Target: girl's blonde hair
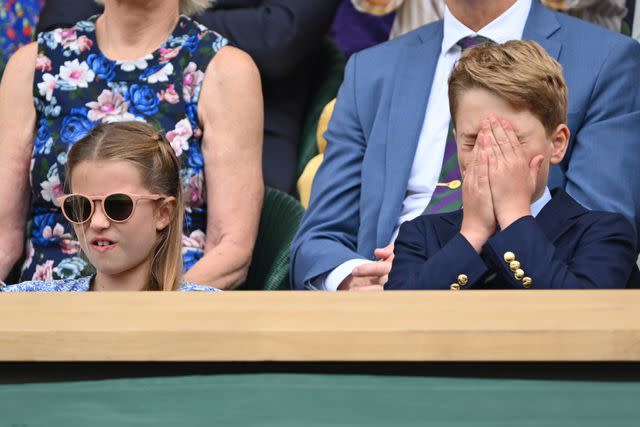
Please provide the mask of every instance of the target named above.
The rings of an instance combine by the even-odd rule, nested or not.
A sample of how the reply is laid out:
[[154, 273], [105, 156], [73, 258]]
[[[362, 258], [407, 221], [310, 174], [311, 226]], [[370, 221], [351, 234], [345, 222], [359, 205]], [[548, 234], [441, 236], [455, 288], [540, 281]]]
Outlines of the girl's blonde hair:
[[[180, 4], [179, 9], [181, 14], [190, 16], [197, 15], [203, 12], [214, 4], [216, 0], [180, 0]], [[95, 2], [99, 4], [104, 5], [104, 0], [95, 0]]]
[[173, 196], [176, 200], [176, 208], [169, 225], [162, 230], [154, 251], [149, 290], [175, 290], [179, 288], [182, 272], [182, 255], [183, 201], [179, 162], [171, 146], [162, 134], [149, 125], [141, 122], [120, 122], [98, 125], [83, 138], [74, 144], [68, 153], [66, 173], [66, 188], [71, 189], [71, 177], [76, 166], [83, 161], [112, 160], [130, 162], [139, 170], [143, 184], [150, 192], [167, 196]]

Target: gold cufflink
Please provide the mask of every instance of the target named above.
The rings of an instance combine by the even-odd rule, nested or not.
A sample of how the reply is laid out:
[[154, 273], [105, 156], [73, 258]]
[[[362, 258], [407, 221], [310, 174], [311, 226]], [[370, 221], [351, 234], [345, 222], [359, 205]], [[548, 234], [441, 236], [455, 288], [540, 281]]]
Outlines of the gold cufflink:
[[450, 285], [450, 290], [452, 290], [456, 291], [460, 290], [460, 285], [456, 283], [454, 283]]
[[521, 269], [517, 269], [515, 272], [514, 277], [518, 280], [522, 280], [525, 276], [525, 274], [523, 270]]
[[523, 277], [522, 282], [524, 288], [530, 288], [532, 285], [532, 279], [529, 277]]
[[463, 286], [467, 285], [468, 281], [468, 276], [464, 274], [460, 274], [457, 278], [457, 281], [459, 285]]
[[504, 258], [505, 262], [510, 263], [510, 262], [515, 260], [515, 254], [512, 252], [505, 252], [504, 254]]
[[437, 183], [436, 185], [437, 187], [440, 186], [448, 187], [449, 189], [454, 190], [460, 187], [462, 184], [461, 180], [457, 179], [449, 182], [443, 183]]
[[519, 261], [515, 260], [513, 261], [511, 261], [509, 265], [510, 266], [510, 270], [513, 272], [514, 272], [521, 268], [520, 267], [521, 265]]

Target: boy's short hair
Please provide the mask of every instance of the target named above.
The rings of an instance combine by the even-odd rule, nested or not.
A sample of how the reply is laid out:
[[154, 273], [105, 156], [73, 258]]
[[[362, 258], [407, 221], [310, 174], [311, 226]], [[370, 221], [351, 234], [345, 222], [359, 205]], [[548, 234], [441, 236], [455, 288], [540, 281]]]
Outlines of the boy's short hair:
[[540, 45], [533, 41], [510, 41], [503, 44], [485, 43], [466, 50], [455, 66], [449, 78], [449, 105], [452, 119], [455, 126], [455, 116], [461, 94], [465, 91], [474, 88], [482, 88], [501, 98], [516, 110], [527, 110], [539, 119], [549, 135], [559, 124], [566, 123], [567, 117], [568, 92], [561, 65], [544, 50]]

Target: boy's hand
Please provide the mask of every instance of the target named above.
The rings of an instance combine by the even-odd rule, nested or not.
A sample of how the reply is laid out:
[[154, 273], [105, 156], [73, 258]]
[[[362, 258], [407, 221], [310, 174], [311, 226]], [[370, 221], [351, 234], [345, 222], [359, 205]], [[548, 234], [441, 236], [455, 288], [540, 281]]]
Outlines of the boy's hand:
[[473, 161], [466, 169], [462, 187], [463, 220], [460, 232], [479, 254], [483, 245], [496, 231], [496, 221], [490, 188], [488, 155], [484, 146], [487, 146], [489, 137], [485, 131], [479, 131], [473, 151]]
[[536, 189], [538, 171], [544, 159], [544, 155], [537, 155], [529, 159], [509, 122], [492, 115], [482, 123], [483, 132], [488, 130], [489, 140], [488, 156], [489, 160], [489, 178], [495, 215], [501, 228], [504, 229], [518, 219], [531, 214], [531, 201]]
[[374, 254], [379, 260], [361, 265], [353, 269], [352, 273], [344, 279], [337, 290], [364, 291], [381, 291], [388, 280], [388, 275], [390, 271], [394, 257], [394, 244], [390, 243], [389, 245], [383, 248], [379, 248], [375, 249]]

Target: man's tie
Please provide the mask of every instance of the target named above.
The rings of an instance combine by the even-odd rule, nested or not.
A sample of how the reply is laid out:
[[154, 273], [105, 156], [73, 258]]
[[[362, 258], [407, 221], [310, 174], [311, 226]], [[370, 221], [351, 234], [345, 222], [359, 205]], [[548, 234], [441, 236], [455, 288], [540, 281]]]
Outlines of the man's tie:
[[[450, 212], [460, 209], [462, 207], [461, 190], [461, 175], [458, 163], [456, 143], [455, 137], [453, 131], [453, 121], [450, 121], [441, 170], [438, 183], [433, 193], [430, 202], [422, 214], [434, 214]], [[462, 38], [457, 44], [461, 47], [462, 51], [485, 42], [493, 42], [489, 39], [481, 36], [475, 36]]]

